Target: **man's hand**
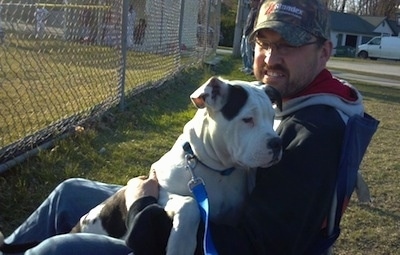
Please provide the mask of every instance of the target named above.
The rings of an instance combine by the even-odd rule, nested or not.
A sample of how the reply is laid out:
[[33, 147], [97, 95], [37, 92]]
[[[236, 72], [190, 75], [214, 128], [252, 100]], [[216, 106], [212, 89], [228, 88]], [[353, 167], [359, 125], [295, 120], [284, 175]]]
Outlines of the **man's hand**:
[[152, 196], [158, 199], [159, 192], [159, 188], [158, 181], [156, 176], [155, 171], [151, 170], [149, 176], [149, 177], [144, 176], [140, 176], [133, 178], [128, 181], [126, 190], [125, 191], [126, 208], [130, 208], [133, 203], [134, 202], [140, 198], [148, 196]]

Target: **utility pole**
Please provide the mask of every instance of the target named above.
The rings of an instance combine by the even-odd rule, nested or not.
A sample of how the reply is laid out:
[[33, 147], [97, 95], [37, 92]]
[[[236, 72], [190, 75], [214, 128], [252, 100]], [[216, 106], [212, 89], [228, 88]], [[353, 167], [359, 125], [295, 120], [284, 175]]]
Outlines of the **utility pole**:
[[233, 44], [233, 56], [238, 58], [241, 54], [240, 53], [240, 46], [243, 28], [244, 26], [246, 17], [245, 16], [245, 11], [247, 0], [238, 0], [237, 13], [235, 27], [234, 39]]

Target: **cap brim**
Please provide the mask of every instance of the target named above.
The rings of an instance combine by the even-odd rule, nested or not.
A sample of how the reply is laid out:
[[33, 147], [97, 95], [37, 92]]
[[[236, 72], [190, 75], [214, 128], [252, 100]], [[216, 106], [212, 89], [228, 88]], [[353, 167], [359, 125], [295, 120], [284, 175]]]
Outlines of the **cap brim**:
[[254, 29], [251, 35], [250, 34], [250, 39], [254, 39], [254, 38], [258, 31], [262, 29], [270, 29], [280, 34], [283, 39], [288, 43], [291, 45], [296, 46], [300, 46], [308, 42], [312, 37], [312, 35], [306, 31], [299, 27], [295, 26], [291, 24], [280, 21], [264, 21], [266, 22], [259, 23]]

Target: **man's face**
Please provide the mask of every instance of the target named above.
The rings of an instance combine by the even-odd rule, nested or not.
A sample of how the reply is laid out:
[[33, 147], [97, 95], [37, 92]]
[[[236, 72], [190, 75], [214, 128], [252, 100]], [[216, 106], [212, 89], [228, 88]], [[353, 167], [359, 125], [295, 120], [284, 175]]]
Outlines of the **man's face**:
[[[283, 98], [287, 98], [292, 96], [302, 90], [311, 83], [314, 79], [325, 67], [330, 55], [332, 46], [330, 41], [326, 41], [321, 47], [317, 43], [317, 38], [313, 38], [305, 45], [298, 47], [292, 47], [275, 31], [267, 29], [259, 30], [256, 40], [255, 48], [254, 67], [254, 74], [258, 80], [274, 87], [280, 92]], [[265, 45], [270, 45], [269, 49], [265, 49]]]

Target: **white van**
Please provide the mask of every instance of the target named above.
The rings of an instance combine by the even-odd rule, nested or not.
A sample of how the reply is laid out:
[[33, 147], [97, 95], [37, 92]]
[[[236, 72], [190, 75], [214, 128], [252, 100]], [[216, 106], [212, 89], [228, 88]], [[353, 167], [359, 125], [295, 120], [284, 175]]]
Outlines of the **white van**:
[[363, 44], [358, 46], [357, 56], [365, 59], [366, 58], [374, 59], [380, 58], [400, 60], [400, 37], [375, 37], [365, 44]]

